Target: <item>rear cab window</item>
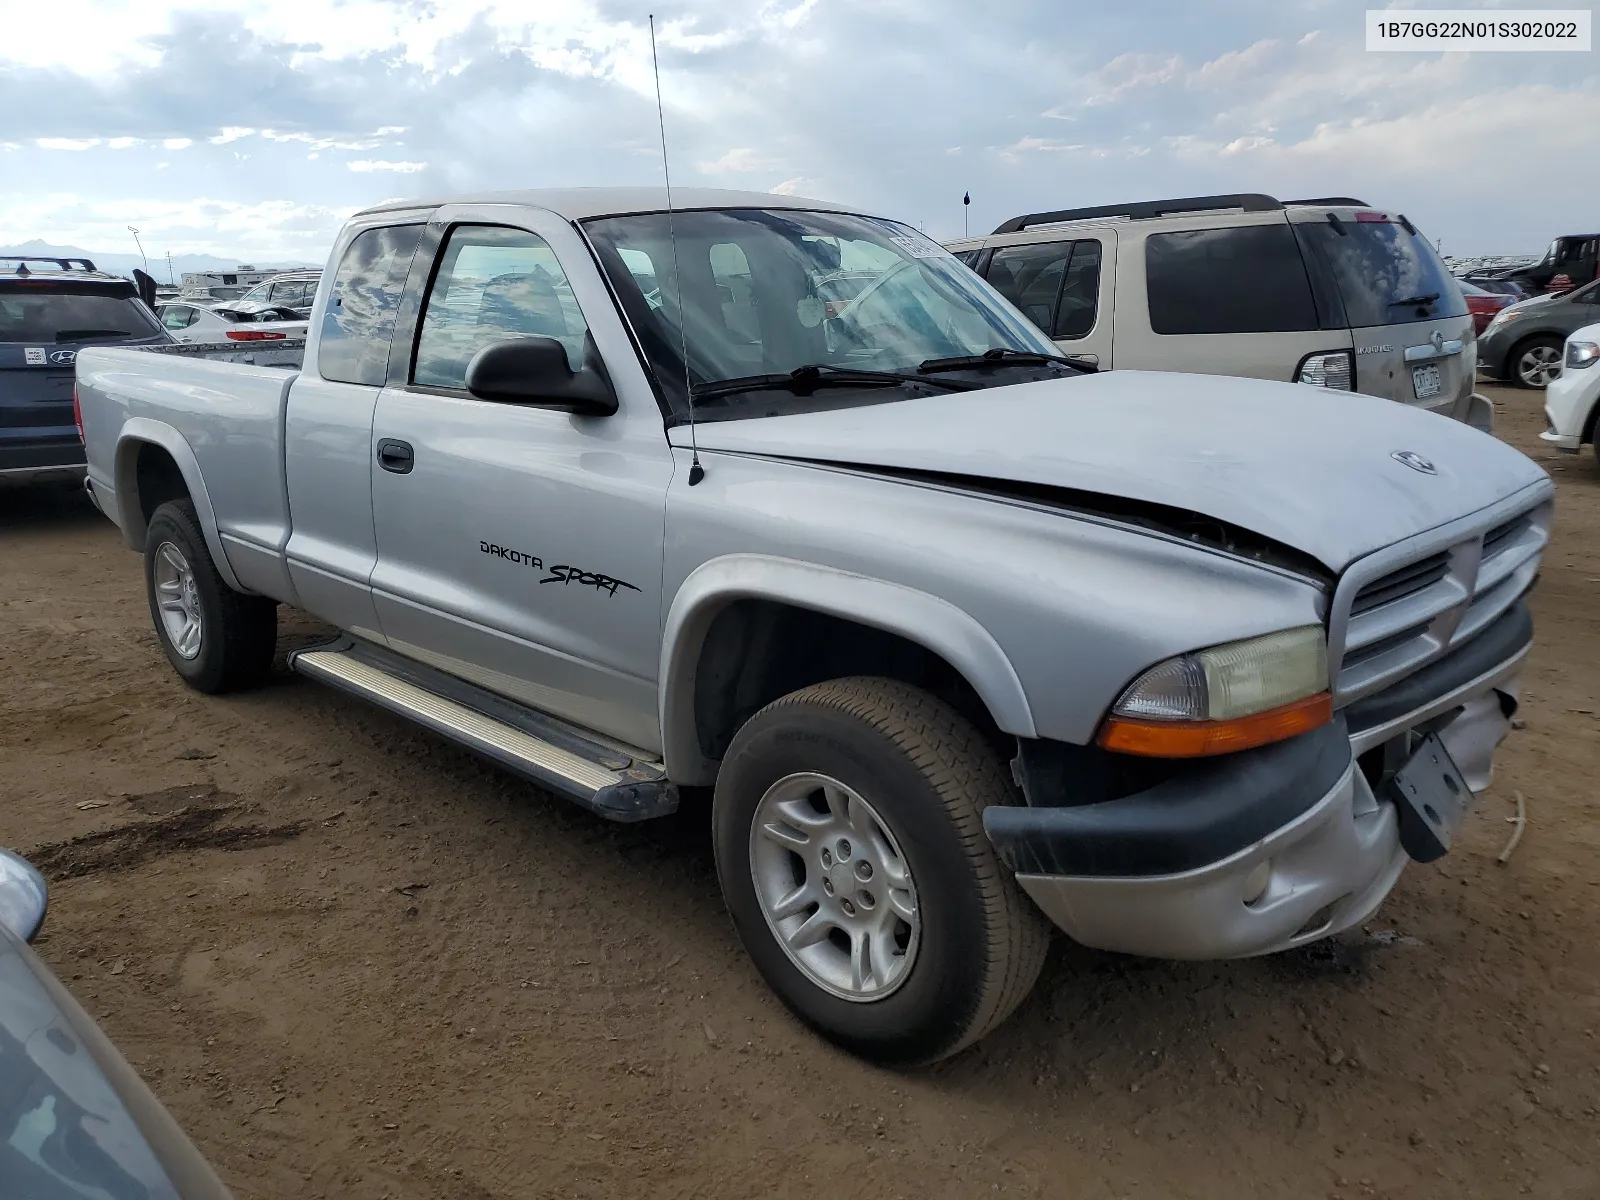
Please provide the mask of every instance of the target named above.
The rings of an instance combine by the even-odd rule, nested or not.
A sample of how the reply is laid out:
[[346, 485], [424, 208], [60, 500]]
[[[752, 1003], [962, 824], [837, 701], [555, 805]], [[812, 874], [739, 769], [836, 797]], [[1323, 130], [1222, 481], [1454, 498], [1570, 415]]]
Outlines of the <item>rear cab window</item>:
[[1295, 223], [1294, 228], [1308, 251], [1335, 282], [1345, 321], [1352, 329], [1467, 316], [1466, 302], [1433, 246], [1422, 236], [1396, 221], [1367, 219], [1359, 220], [1339, 215]]

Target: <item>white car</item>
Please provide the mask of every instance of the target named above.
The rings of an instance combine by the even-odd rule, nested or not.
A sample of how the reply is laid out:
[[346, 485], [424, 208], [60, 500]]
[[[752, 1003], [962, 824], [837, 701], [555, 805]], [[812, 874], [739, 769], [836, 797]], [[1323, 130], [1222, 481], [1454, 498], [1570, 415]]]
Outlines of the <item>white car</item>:
[[181, 344], [211, 344], [235, 341], [276, 341], [305, 338], [309, 322], [295, 315], [292, 310], [267, 304], [240, 301], [211, 307], [193, 303], [173, 302], [159, 305], [157, 311], [164, 328]]
[[[1540, 435], [1542, 439], [1567, 452], [1577, 453], [1583, 444], [1596, 444], [1596, 423], [1600, 413], [1600, 369], [1595, 368], [1600, 359], [1600, 322], [1579, 328], [1569, 335], [1565, 343], [1562, 370], [1547, 386], [1545, 397], [1545, 413], [1550, 427]], [[1600, 460], [1600, 443], [1595, 453]]]

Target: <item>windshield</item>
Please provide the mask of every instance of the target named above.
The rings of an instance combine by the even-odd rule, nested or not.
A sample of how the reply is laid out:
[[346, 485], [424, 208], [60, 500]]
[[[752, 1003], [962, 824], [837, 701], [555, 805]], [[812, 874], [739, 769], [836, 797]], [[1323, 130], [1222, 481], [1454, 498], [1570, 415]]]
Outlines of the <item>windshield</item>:
[[145, 338], [154, 335], [159, 328], [152, 314], [135, 299], [97, 293], [72, 292], [57, 285], [35, 290], [0, 289], [0, 342], [50, 343], [121, 337]]
[[[603, 219], [585, 225], [673, 411], [685, 412], [683, 346], [687, 344], [690, 380], [696, 388], [732, 379], [784, 374], [809, 365], [884, 372], [913, 372], [927, 360], [979, 354], [997, 347], [1050, 355], [1056, 348], [1000, 296], [951, 255], [913, 229], [887, 220], [845, 214], [752, 209], [680, 212], [673, 216], [674, 249], [665, 212]], [[893, 391], [876, 399], [901, 398]]]
[[1404, 225], [1387, 221], [1301, 223], [1295, 228], [1318, 252], [1336, 280], [1350, 326], [1356, 328], [1399, 324], [1467, 315], [1464, 299], [1432, 245], [1419, 234], [1409, 232]]

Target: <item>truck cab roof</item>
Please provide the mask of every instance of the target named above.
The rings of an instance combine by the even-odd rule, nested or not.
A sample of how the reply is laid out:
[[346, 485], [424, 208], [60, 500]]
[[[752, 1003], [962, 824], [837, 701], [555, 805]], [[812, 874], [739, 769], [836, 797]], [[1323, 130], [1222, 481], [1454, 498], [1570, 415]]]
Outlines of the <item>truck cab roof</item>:
[[[535, 189], [475, 193], [427, 199], [391, 201], [356, 213], [357, 218], [380, 214], [433, 209], [452, 204], [500, 204], [544, 208], [571, 221], [667, 210], [667, 189], [658, 187], [588, 187], [559, 189]], [[733, 208], [752, 208], [850, 212], [857, 211], [847, 206], [790, 195], [728, 189], [678, 188], [672, 189], [672, 208], [682, 210]]]

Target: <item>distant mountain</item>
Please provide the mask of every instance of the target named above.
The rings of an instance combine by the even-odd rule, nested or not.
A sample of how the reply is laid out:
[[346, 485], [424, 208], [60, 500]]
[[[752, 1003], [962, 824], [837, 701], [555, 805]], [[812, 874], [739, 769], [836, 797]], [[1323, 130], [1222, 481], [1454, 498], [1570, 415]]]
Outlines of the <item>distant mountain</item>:
[[[122, 253], [102, 253], [71, 246], [54, 245], [35, 239], [24, 243], [0, 247], [0, 256], [9, 254], [91, 259], [99, 270], [131, 278], [133, 270], [144, 265], [139, 255]], [[241, 260], [201, 254], [183, 254], [172, 256], [172, 281], [179, 282], [184, 272], [207, 271], [232, 271], [242, 265]], [[297, 269], [322, 266], [322, 263], [250, 261], [256, 269]], [[150, 255], [148, 272], [161, 284], [169, 282], [166, 258]]]

